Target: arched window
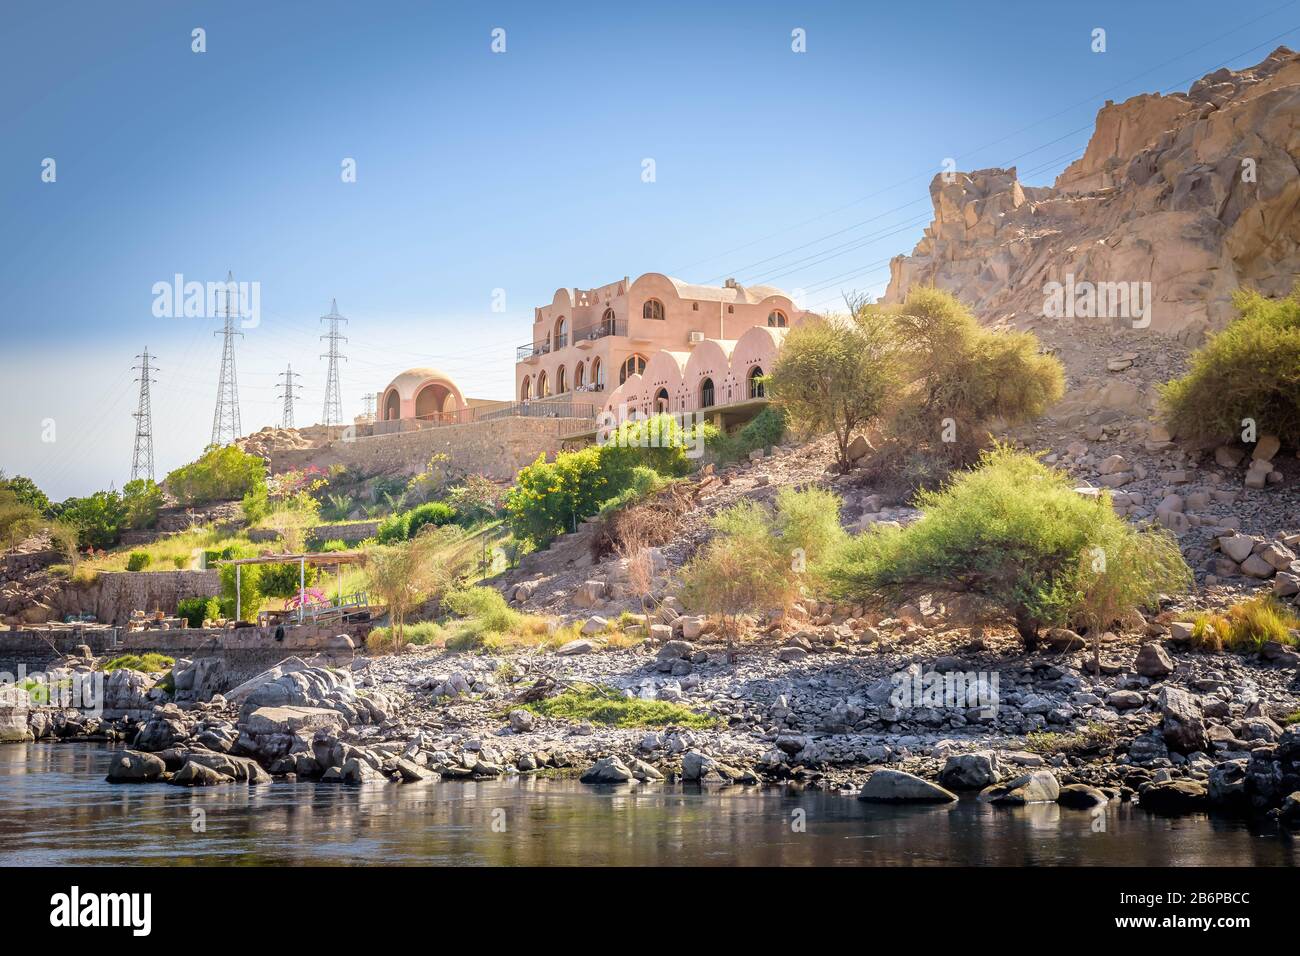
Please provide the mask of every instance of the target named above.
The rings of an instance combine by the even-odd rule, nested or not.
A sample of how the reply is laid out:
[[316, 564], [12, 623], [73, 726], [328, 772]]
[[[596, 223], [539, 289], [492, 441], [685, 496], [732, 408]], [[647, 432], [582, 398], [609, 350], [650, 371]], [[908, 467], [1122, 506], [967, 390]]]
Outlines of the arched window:
[[521, 390], [520, 395], [521, 401], [527, 401], [531, 399], [531, 378], [526, 376], [521, 383]]
[[567, 391], [566, 370], [562, 364], [557, 370], [556, 375], [556, 384], [555, 388], [556, 394], [563, 394]]
[[555, 324], [554, 341], [554, 348], [558, 350], [564, 348], [568, 343], [568, 337], [569, 325], [567, 319], [561, 315]]
[[670, 411], [670, 400], [668, 391], [664, 388], [660, 388], [655, 395], [655, 403], [654, 405], [656, 414]]
[[646, 363], [646, 359], [642, 356], [638, 354], [633, 354], [624, 362], [620, 369], [620, 384], [624, 384], [629, 376], [635, 374], [640, 374], [644, 371]]
[[779, 310], [773, 310], [768, 317], [768, 327], [778, 327], [782, 328], [787, 327], [788, 323], [786, 315]]
[[599, 358], [593, 358], [591, 380], [593, 385], [599, 390], [604, 390], [605, 381], [603, 364]]
[[712, 407], [715, 403], [715, 393], [713, 380], [710, 378], [706, 378], [701, 382], [700, 389], [700, 408]]
[[546, 372], [542, 371], [538, 376], [537, 383], [536, 394], [539, 399], [549, 396], [549, 384]]
[[383, 418], [388, 421], [398, 420], [400, 417], [400, 399], [397, 390], [390, 390], [385, 400]]
[[663, 303], [656, 299], [648, 299], [643, 306], [643, 319], [663, 320], [665, 317]]
[[762, 381], [763, 371], [760, 366], [755, 366], [750, 371], [748, 376], [749, 386], [749, 398], [760, 398], [765, 397], [765, 386]]
[[616, 326], [616, 317], [613, 308], [607, 308], [602, 315], [602, 333], [608, 335], [615, 334]]
[[585, 366], [583, 362], [579, 361], [575, 366], [574, 371], [574, 381], [573, 383], [575, 390], [582, 388], [585, 384]]

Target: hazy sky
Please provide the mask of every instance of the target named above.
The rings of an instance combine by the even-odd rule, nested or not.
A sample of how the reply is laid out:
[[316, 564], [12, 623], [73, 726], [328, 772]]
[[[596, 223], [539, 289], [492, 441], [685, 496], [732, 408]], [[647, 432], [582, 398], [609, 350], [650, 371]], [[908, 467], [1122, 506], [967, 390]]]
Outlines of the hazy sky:
[[[159, 356], [153, 406], [157, 476], [198, 455], [210, 436], [220, 357], [219, 319], [154, 317], [154, 284], [178, 274], [201, 283], [233, 276], [260, 284], [261, 322], [236, 343], [244, 432], [278, 422], [277, 374], [289, 363], [303, 375], [298, 423], [320, 419], [325, 374], [319, 321], [334, 296], [349, 320], [341, 387], [347, 417], [406, 366], [439, 365], [472, 397], [511, 398], [514, 347], [530, 338], [532, 311], [562, 286], [591, 287], [651, 270], [716, 284], [727, 276], [802, 290], [805, 307], [833, 305], [846, 290], [882, 292], [890, 255], [911, 250], [929, 216], [928, 182], [947, 156], [963, 170], [1017, 163], [1026, 182], [1045, 184], [1082, 151], [1098, 107], [1140, 92], [1178, 89], [1217, 66], [1243, 67], [1300, 38], [1300, 3], [1141, 2], [1041, 3], [791, 3], [519, 4], [399, 2], [14, 2], [0, 6], [0, 409], [0, 470], [30, 475], [56, 499], [123, 483], [129, 477], [137, 387], [131, 367], [144, 346]], [[1106, 29], [1106, 52], [1091, 52], [1095, 27]], [[194, 28], [206, 30], [206, 53], [192, 52]], [[794, 29], [806, 30], [806, 53], [791, 51]], [[505, 53], [491, 51], [493, 29], [505, 30]], [[492, 311], [493, 289], [505, 289], [506, 312]], [[342, 182], [344, 160], [356, 161], [356, 182]], [[55, 182], [42, 182], [44, 159], [55, 159]], [[644, 159], [654, 160], [655, 182], [643, 182]]]

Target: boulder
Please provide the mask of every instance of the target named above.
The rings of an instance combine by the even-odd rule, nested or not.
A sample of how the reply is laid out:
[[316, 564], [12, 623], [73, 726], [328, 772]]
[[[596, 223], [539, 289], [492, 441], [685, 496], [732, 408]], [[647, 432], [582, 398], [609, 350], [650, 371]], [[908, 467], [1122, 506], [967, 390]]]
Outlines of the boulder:
[[1095, 787], [1082, 784], [1069, 784], [1061, 787], [1057, 802], [1062, 806], [1074, 809], [1089, 809], [1093, 807], [1105, 805], [1108, 801], [1107, 795]]
[[1179, 688], [1166, 686], [1162, 688], [1157, 703], [1164, 718], [1161, 733], [1166, 744], [1173, 751], [1186, 754], [1209, 749], [1205, 723], [1200, 705], [1190, 693]]
[[166, 771], [166, 763], [156, 755], [137, 751], [127, 750], [115, 756], [110, 765], [106, 780], [116, 783], [139, 782], [148, 782], [156, 780]]
[[592, 653], [600, 646], [590, 639], [580, 638], [568, 642], [557, 649], [555, 653], [560, 656], [574, 656]]
[[347, 725], [341, 714], [331, 709], [297, 706], [282, 706], [278, 707], [260, 707], [250, 713], [240, 723], [246, 732], [252, 735], [311, 733], [320, 730], [337, 733]]
[[943, 803], [956, 801], [958, 796], [943, 787], [906, 772], [890, 768], [882, 768], [873, 773], [859, 794], [858, 800], [873, 802], [908, 803], [914, 802], [933, 803]]
[[1134, 661], [1134, 670], [1142, 676], [1153, 679], [1162, 678], [1173, 672], [1174, 666], [1170, 657], [1160, 645], [1153, 642], [1149, 642], [1142, 645]]
[[508, 721], [512, 730], [517, 733], [527, 733], [532, 731], [535, 725], [535, 717], [532, 712], [522, 708], [517, 708], [510, 711], [508, 717]]
[[1034, 803], [1055, 802], [1060, 794], [1060, 786], [1055, 776], [1048, 770], [1038, 770], [1006, 782], [985, 789], [979, 796], [979, 800], [998, 805], [1009, 805], [1014, 806]]
[[200, 762], [190, 759], [170, 778], [169, 783], [180, 786], [209, 786], [235, 783], [234, 778], [219, 772]]
[[1196, 780], [1180, 779], [1153, 783], [1140, 791], [1139, 806], [1147, 811], [1157, 813], [1181, 813], [1203, 811], [1209, 808], [1209, 802], [1206, 784]]
[[1001, 777], [997, 753], [990, 751], [955, 754], [949, 756], [939, 778], [940, 784], [951, 790], [981, 790], [1000, 781]]
[[617, 756], [608, 756], [600, 759], [591, 767], [581, 775], [580, 782], [592, 784], [625, 783], [635, 779], [634, 773]]

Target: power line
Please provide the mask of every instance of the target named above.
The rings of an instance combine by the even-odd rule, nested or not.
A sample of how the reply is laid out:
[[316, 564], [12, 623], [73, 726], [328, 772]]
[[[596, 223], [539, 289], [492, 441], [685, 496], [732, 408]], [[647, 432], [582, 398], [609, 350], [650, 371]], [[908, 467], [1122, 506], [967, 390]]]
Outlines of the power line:
[[346, 342], [347, 338], [340, 335], [337, 323], [349, 321], [338, 313], [336, 299], [332, 299], [331, 313], [321, 317], [321, 321], [329, 323], [329, 332], [319, 337], [328, 340], [328, 352], [320, 357], [328, 357], [329, 361], [323, 411], [323, 424], [330, 426], [343, 424], [341, 391], [339, 382], [338, 363], [340, 358], [346, 360], [346, 356], [340, 356], [338, 349], [339, 340]]
[[283, 389], [282, 399], [283, 403], [281, 423], [281, 428], [290, 429], [295, 428], [294, 417], [294, 406], [295, 390], [301, 391], [302, 386], [295, 384], [294, 380], [301, 377], [293, 372], [290, 364], [286, 368], [285, 372], [279, 373], [278, 378], [285, 379], [280, 387]]
[[228, 271], [226, 282], [224, 328], [219, 334], [224, 338], [217, 400], [210, 445], [222, 445], [233, 443], [241, 434], [240, 415], [234, 351], [234, 335], [244, 335], [235, 329], [234, 320], [237, 310], [231, 311], [231, 294], [235, 287], [233, 273]]
[[136, 379], [140, 384], [138, 407], [133, 416], [136, 420], [136, 426], [131, 473], [131, 481], [140, 478], [154, 479], [154, 460], [152, 430], [150, 384], [156, 380], [151, 377], [151, 372], [157, 369], [150, 365], [151, 356], [146, 347], [142, 354], [137, 356], [142, 364], [132, 367], [140, 371], [140, 377]]

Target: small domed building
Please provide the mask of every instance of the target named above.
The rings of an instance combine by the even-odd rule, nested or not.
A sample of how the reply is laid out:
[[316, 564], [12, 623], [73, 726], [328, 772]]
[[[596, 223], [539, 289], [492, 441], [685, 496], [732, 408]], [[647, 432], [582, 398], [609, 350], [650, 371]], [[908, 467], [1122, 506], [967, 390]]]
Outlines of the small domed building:
[[456, 421], [461, 413], [469, 404], [452, 378], [436, 368], [417, 367], [406, 370], [395, 377], [383, 391], [377, 408], [376, 417], [381, 421], [395, 421], [401, 419], [413, 419], [427, 421]]

